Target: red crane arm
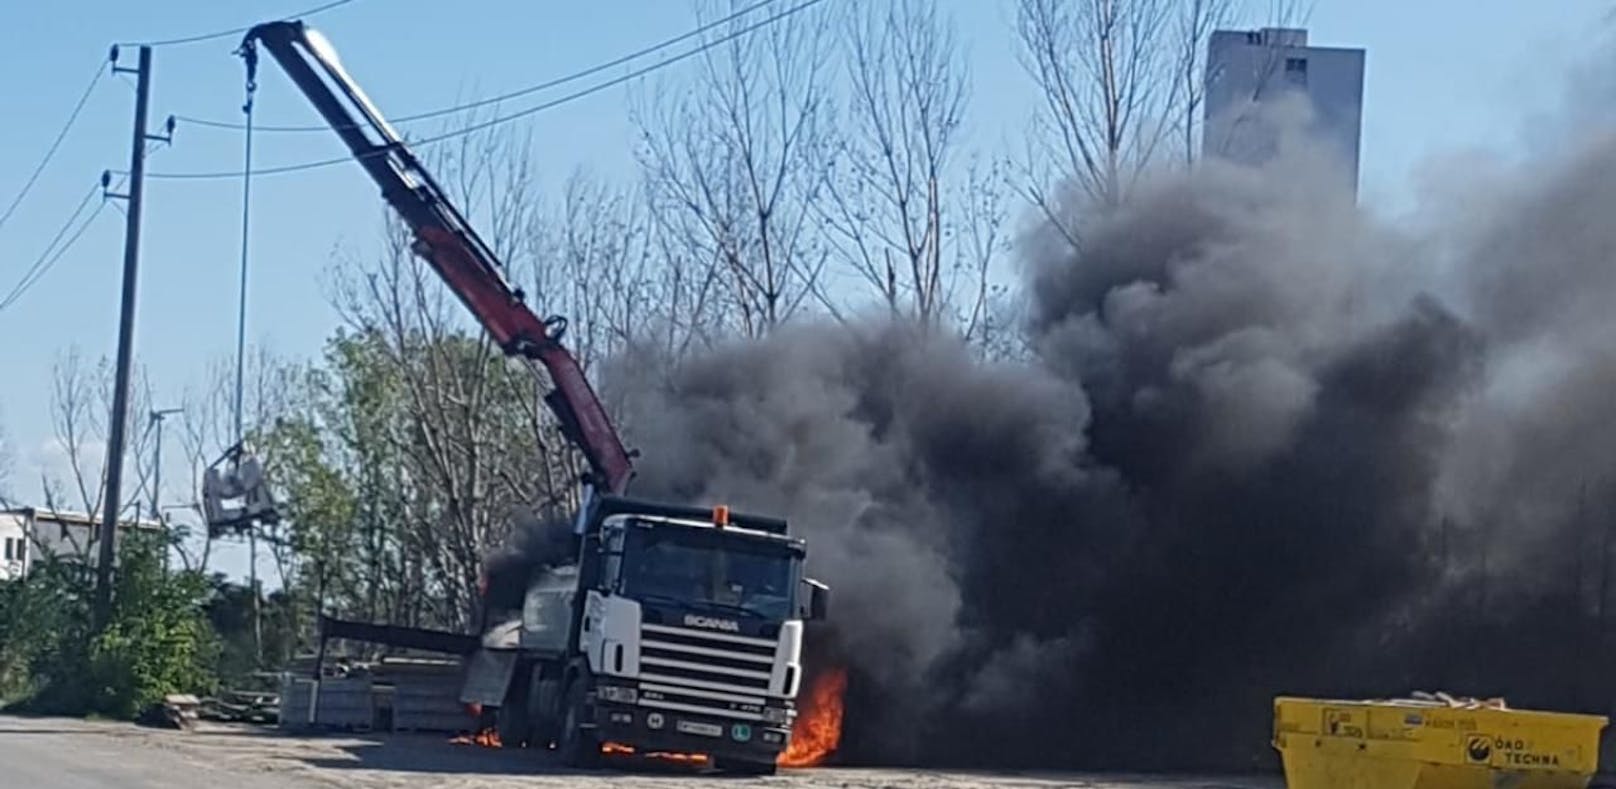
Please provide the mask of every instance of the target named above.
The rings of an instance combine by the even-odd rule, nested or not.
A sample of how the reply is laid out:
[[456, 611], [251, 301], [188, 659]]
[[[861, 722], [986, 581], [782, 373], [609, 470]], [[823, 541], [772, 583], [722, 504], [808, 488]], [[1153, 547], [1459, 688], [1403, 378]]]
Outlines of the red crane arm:
[[414, 251], [432, 267], [505, 353], [524, 357], [544, 366], [555, 388], [544, 397], [568, 437], [585, 453], [596, 486], [616, 495], [624, 492], [632, 475], [632, 462], [605, 410], [575, 358], [560, 342], [566, 323], [561, 317], [542, 319], [524, 303], [524, 294], [508, 282], [501, 262], [354, 81], [348, 76], [327, 39], [296, 20], [260, 24], [247, 32], [240, 53], [247, 61], [249, 82], [256, 78], [257, 45], [265, 47], [348, 147], [353, 156], [379, 186], [385, 200], [400, 214], [415, 235]]

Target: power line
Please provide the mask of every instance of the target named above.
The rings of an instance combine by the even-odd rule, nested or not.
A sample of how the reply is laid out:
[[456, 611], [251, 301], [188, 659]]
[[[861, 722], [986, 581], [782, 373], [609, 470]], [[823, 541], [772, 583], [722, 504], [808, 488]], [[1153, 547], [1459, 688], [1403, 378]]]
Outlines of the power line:
[[38, 178], [54, 156], [67, 135], [76, 122], [94, 89], [99, 83], [104, 73], [103, 66], [98, 65], [96, 72], [83, 91], [69, 116], [44, 155], [18, 193], [0, 217], [0, 227], [3, 227], [35, 184]]
[[[71, 249], [106, 206], [105, 200], [68, 236], [68, 232], [90, 201], [103, 188], [98, 182], [84, 197], [36, 260], [12, 289], [0, 303], [1, 312], [17, 301], [48, 273], [67, 251]], [[66, 243], [61, 243], [66, 235]]]
[[[137, 47], [141, 46], [158, 47], [201, 42], [241, 34], [251, 29], [251, 25], [204, 34], [160, 40], [139, 42], [122, 42], [117, 45], [121, 47]], [[348, 4], [356, 0], [333, 0], [333, 1], [310, 9], [283, 16], [282, 19], [310, 16]]]
[[[495, 96], [453, 106], [389, 119], [393, 124], [406, 123], [454, 114], [528, 95], [576, 81], [633, 61], [696, 37], [771, 5], [778, 0], [762, 0], [714, 21], [693, 29], [678, 36], [664, 40], [609, 61], [538, 84]], [[180, 121], [210, 128], [245, 131], [245, 123], [201, 118], [181, 114], [174, 116]], [[328, 125], [260, 125], [254, 125], [254, 130], [260, 132], [329, 132], [333, 128]]]
[[[449, 132], [420, 139], [409, 143], [416, 148], [467, 135], [560, 106], [616, 86], [690, 58], [820, 4], [826, 0], [806, 0], [786, 10], [692, 49], [606, 81], [522, 110]], [[390, 153], [391, 149], [383, 148], [372, 152], [254, 170], [254, 176], [273, 175], [310, 170]], [[241, 177], [241, 170], [234, 171], [146, 173], [146, 178], [172, 180], [215, 180]]]

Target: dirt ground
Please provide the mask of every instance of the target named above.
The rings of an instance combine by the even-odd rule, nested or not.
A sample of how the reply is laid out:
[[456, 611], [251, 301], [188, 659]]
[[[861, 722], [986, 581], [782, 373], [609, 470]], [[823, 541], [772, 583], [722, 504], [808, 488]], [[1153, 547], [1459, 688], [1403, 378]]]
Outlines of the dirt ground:
[[124, 724], [61, 719], [0, 718], [0, 764], [7, 765], [6, 785], [62, 789], [91, 789], [104, 786], [122, 789], [256, 789], [260, 787], [374, 789], [515, 789], [519, 787], [629, 788], [721, 785], [738, 789], [750, 786], [924, 789], [953, 789], [957, 787], [1080, 787], [1086, 789], [1282, 789], [1281, 781], [1257, 779], [1111, 777], [870, 769], [791, 770], [770, 778], [738, 779], [687, 773], [624, 771], [573, 772], [555, 765], [548, 754], [452, 745], [444, 737], [419, 735], [357, 735], [289, 736], [259, 727], [206, 724], [191, 732], [145, 729]]

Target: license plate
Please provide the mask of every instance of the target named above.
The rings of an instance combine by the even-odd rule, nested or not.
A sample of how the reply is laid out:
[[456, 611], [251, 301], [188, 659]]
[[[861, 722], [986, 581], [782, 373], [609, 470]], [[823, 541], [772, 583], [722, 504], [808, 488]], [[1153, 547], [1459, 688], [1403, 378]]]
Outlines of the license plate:
[[712, 737], [722, 737], [723, 730], [720, 725], [708, 723], [682, 720], [677, 722], [676, 728], [679, 732]]

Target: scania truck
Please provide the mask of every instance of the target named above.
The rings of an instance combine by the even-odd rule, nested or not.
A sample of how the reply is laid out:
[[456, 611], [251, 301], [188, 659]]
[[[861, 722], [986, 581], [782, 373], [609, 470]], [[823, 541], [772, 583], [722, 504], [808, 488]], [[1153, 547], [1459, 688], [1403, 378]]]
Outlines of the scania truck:
[[[825, 616], [829, 589], [803, 575], [806, 546], [780, 519], [627, 498], [633, 464], [614, 427], [577, 361], [562, 343], [566, 319], [538, 317], [506, 278], [505, 267], [402, 139], [345, 70], [328, 40], [299, 21], [275, 21], [248, 30], [238, 51], [247, 64], [249, 90], [255, 88], [259, 46], [268, 51], [336, 133], [414, 234], [413, 251], [430, 265], [506, 354], [524, 359], [553, 388], [544, 398], [565, 434], [589, 465], [568, 542], [571, 560], [537, 567], [519, 606], [484, 611], [485, 630], [470, 651], [461, 700], [494, 711], [504, 741], [557, 748], [569, 765], [591, 765], [606, 751], [707, 757], [721, 770], [772, 773], [778, 755], [788, 746], [802, 673], [803, 622]], [[359, 625], [352, 632], [390, 632], [406, 641], [448, 643], [465, 638]]]

